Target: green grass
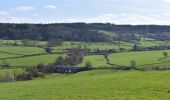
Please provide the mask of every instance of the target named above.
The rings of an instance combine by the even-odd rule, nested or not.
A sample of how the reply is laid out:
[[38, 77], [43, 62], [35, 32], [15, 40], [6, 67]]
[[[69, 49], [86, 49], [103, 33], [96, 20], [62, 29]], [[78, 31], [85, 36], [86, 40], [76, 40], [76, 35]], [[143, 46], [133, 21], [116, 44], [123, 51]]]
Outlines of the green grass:
[[[64, 74], [57, 74], [47, 75], [42, 78], [37, 78], [33, 80], [29, 81], [21, 81], [9, 83], [0, 83], [0, 100], [62, 100], [170, 100], [170, 71], [133, 71], [135, 70], [127, 71], [100, 70], [93, 70], [74, 74], [70, 75]], [[165, 51], [154, 51], [134, 52], [118, 53], [109, 55], [110, 63], [120, 65], [129, 66], [131, 60], [135, 60], [140, 68], [143, 64], [145, 67], [155, 66], [164, 67], [170, 67], [170, 57], [163, 59], [162, 53]], [[40, 63], [53, 63], [59, 55], [55, 54], [51, 54], [49, 55], [45, 55], [29, 57], [12, 59], [6, 60], [10, 65], [15, 66], [32, 66], [36, 65]], [[4, 46], [4, 45], [0, 47], [0, 51], [11, 53], [11, 54], [4, 53], [0, 53], [0, 58], [14, 57], [21, 56], [19, 54], [25, 55], [41, 53], [45, 51], [40, 48], [33, 47], [11, 46]], [[91, 49], [108, 49], [119, 48], [117, 40], [113, 43], [88, 43], [74, 42], [74, 44], [81, 44], [83, 48], [85, 46]], [[91, 61], [94, 67], [111, 67], [105, 62], [104, 56], [100, 55], [95, 55], [91, 56], [85, 56], [84, 61], [78, 66], [84, 66], [87, 61]], [[65, 51], [61, 49], [71, 48], [71, 42], [65, 42], [63, 46], [54, 47], [54, 52], [58, 52]], [[152, 42], [147, 42], [140, 41], [141, 45], [150, 46], [159, 45], [163, 42], [156, 41]], [[131, 49], [133, 45], [132, 43], [120, 42], [122, 48]], [[22, 68], [18, 67], [17, 69], [7, 69], [8, 73], [12, 73], [16, 72], [19, 73], [23, 72]], [[0, 76], [3, 76], [6, 72], [4, 69], [0, 69]], [[9, 40], [1, 40], [0, 42], [13, 42], [15, 41]], [[38, 43], [44, 45], [45, 45], [46, 41], [42, 41]], [[168, 54], [170, 54], [170, 50], [167, 50]], [[161, 63], [159, 64], [152, 64], [154, 63]], [[162, 63], [167, 62], [169, 63]], [[151, 64], [153, 65], [146, 65]]]
[[164, 45], [165, 43], [161, 41], [141, 41], [139, 42], [138, 42], [140, 46], [148, 47], [153, 46], [155, 46]]
[[[110, 62], [110, 63], [114, 64], [119, 65], [129, 66], [131, 60], [135, 60], [136, 61], [138, 66], [151, 67], [149, 66], [170, 67], [170, 61], [170, 57], [166, 58], [168, 59], [158, 60], [164, 57], [162, 56], [163, 51], [147, 51], [145, 52], [133, 52], [119, 53], [113, 54], [109, 56]], [[17, 57], [23, 55], [28, 55], [42, 53], [44, 52], [44, 49], [35, 47], [14, 46], [13, 46], [1, 46], [0, 49], [0, 51], [6, 52], [8, 53], [0, 53], [0, 58], [3, 59], [1, 58]], [[31, 66], [36, 65], [40, 63], [53, 63], [59, 55], [43, 55], [41, 56], [37, 56], [21, 58], [12, 59], [8, 59], [7, 62], [9, 62], [11, 66]], [[72, 47], [71, 46], [72, 43], [74, 48], [75, 47], [79, 44], [83, 47], [91, 48], [89, 49], [94, 50], [98, 48], [101, 49], [118, 49], [119, 47], [119, 41], [115, 41], [112, 43], [94, 43], [74, 42], [69, 42], [67, 41], [63, 44], [65, 45], [53, 47], [54, 51], [52, 52], [60, 52], [67, 51], [64, 49]], [[106, 62], [103, 56], [99, 55], [95, 55], [93, 56], [87, 56], [83, 59], [85, 60], [78, 66], [84, 66], [87, 61], [91, 61], [93, 66], [96, 67], [109, 67], [109, 66]], [[149, 37], [145, 43], [142, 39], [140, 42], [139, 42], [141, 46], [152, 46], [159, 45], [165, 42], [160, 41], [157, 41], [147, 42], [152, 39], [149, 39]], [[128, 50], [132, 48], [133, 44], [132, 43], [124, 42], [120, 41], [120, 47]], [[12, 40], [1, 40], [0, 42], [15, 42]], [[39, 41], [39, 45], [40, 43], [44, 44], [47, 42], [43, 41]], [[169, 63], [161, 63], [163, 62], [164, 62], [166, 61]], [[20, 42], [20, 40], [17, 40], [17, 42]], [[154, 64], [155, 63], [159, 63], [161, 64]], [[148, 64], [152, 64], [153, 65], [146, 65]], [[0, 63], [0, 65], [2, 61], [1, 59]], [[170, 54], [170, 51], [167, 52]], [[6, 54], [9, 53], [11, 54]]]
[[1, 68], [0, 71], [0, 77], [6, 74], [7, 73], [12, 75], [13, 77], [14, 72], [16, 74], [24, 72], [24, 70], [20, 69], [15, 69], [17, 68], [13, 69], [5, 69]]
[[99, 30], [98, 33], [102, 33], [109, 36], [115, 37], [117, 34], [113, 32], [101, 30]]
[[35, 47], [31, 47], [17, 46], [1, 46], [0, 49], [0, 51], [3, 51], [8, 53], [19, 54], [27, 55], [30, 54], [35, 54], [44, 52], [44, 49]]
[[[167, 51], [169, 55], [170, 54], [170, 50], [161, 50], [159, 51], [150, 51], [134, 52], [117, 53], [116, 53], [109, 55], [109, 59], [111, 64], [113, 64], [121, 66], [131, 66], [130, 62], [131, 60], [135, 60], [137, 64], [138, 67], [158, 67], [156, 66], [161, 67], [170, 67], [170, 57], [166, 58], [164, 58], [163, 53], [163, 52]], [[80, 65], [81, 66], [85, 66], [86, 62], [89, 61], [91, 62], [94, 67], [112, 67], [106, 63], [106, 60], [105, 60], [103, 55], [94, 55], [92, 56], [85, 56], [85, 57], [83, 61]]]
[[95, 71], [89, 71], [67, 76], [68, 75], [60, 74], [55, 74], [47, 76], [43, 79], [38, 79], [30, 81], [21, 82], [5, 83], [0, 83], [0, 98], [3, 100], [169, 100], [170, 96], [170, 93], [167, 91], [170, 91], [170, 72], [168, 71], [150, 71], [146, 72], [132, 71], [121, 71], [101, 70], [97, 70]]
[[[118, 65], [129, 66], [130, 66], [130, 62], [131, 60], [135, 60], [137, 64], [137, 66], [155, 66], [154, 62], [155, 63], [159, 63], [161, 64], [156, 64], [157, 66], [162, 67], [170, 67], [169, 64], [170, 66], [170, 62], [168, 63], [163, 64], [162, 65], [163, 61], [167, 60], [165, 61], [170, 61], [170, 58], [169, 57], [165, 59], [162, 58], [164, 58], [163, 55], [164, 50], [160, 50], [162, 51], [151, 51], [135, 52], [131, 52], [121, 53], [113, 54], [109, 56], [110, 62], [110, 63]], [[166, 51], [169, 53], [170, 53], [170, 50]], [[149, 64], [154, 64], [152, 65], [147, 65]]]
[[91, 62], [93, 67], [108, 67], [110, 66], [106, 64], [106, 60], [105, 60], [103, 55], [94, 55], [92, 56], [86, 56], [83, 61], [80, 65], [81, 66], [85, 66], [86, 64], [86, 62], [90, 61]]
[[[49, 63], [54, 63], [54, 62], [58, 56], [59, 56], [61, 55], [53, 54], [49, 54], [49, 55], [35, 56], [31, 57], [21, 58], [14, 59], [6, 60], [11, 66], [32, 66], [42, 63], [48, 64]], [[61, 56], [63, 56], [62, 54]]]
[[[88, 48], [93, 49], [118, 49], [119, 47], [118, 41], [113, 42], [115, 43], [87, 43], [85, 44]], [[132, 48], [132, 44], [130, 43], [120, 42], [120, 48], [124, 48], [128, 50]]]
[[15, 57], [17, 55], [3, 53], [0, 53], [0, 58], [6, 58], [11, 57]]

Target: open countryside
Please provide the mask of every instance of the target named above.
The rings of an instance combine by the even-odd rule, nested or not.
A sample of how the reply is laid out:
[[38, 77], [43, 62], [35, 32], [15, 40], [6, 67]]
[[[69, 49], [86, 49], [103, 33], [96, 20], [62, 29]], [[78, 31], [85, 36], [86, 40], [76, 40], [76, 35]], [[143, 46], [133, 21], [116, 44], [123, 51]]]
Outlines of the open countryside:
[[12, 1], [2, 0], [0, 5], [0, 100], [170, 100], [170, 27], [169, 0], [84, 0], [21, 0], [14, 0]]

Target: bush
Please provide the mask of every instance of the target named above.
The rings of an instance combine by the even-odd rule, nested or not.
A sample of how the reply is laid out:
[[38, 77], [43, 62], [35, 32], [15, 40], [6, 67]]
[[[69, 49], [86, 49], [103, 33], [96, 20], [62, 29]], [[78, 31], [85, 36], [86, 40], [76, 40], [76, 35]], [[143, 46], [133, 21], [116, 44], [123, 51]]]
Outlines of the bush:
[[168, 53], [167, 52], [163, 52], [163, 55], [166, 59], [168, 57]]
[[23, 73], [15, 76], [15, 80], [20, 81], [28, 80], [32, 80], [33, 79], [33, 75], [30, 73]]
[[42, 73], [40, 73], [36, 67], [31, 67], [33, 68], [30, 67], [26, 69], [27, 72], [33, 76], [31, 77], [38, 77], [42, 75]]
[[92, 63], [89, 61], [87, 61], [85, 65], [86, 68], [88, 69], [92, 69]]
[[10, 74], [12, 73], [6, 72], [4, 75], [0, 76], [0, 82], [10, 82], [14, 81], [14, 75]]
[[38, 72], [41, 72], [43, 74], [49, 73], [53, 73], [55, 70], [55, 69], [53, 65], [45, 64], [38, 64], [36, 68], [37, 68]]
[[3, 68], [7, 68], [10, 67], [10, 64], [5, 60], [2, 61], [2, 66]]
[[56, 59], [55, 64], [56, 65], [62, 66], [65, 65], [65, 59], [61, 56], [60, 56]]
[[135, 68], [137, 64], [135, 60], [131, 60], [130, 63], [131, 67], [134, 69]]

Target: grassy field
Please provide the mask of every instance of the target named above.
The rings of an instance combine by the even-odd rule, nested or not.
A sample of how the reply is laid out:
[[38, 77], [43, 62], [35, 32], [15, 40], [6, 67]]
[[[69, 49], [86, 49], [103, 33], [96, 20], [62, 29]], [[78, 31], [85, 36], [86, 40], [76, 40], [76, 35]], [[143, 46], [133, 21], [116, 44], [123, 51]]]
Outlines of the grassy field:
[[[93, 70], [74, 74], [56, 74], [46, 75], [40, 78], [36, 78], [30, 81], [22, 81], [7, 83], [0, 83], [0, 100], [62, 100], [170, 100], [170, 71], [137, 71], [133, 70], [129, 71], [124, 71], [102, 70]], [[6, 72], [11, 74], [15, 73], [19, 73], [23, 72], [22, 68], [18, 66], [32, 66], [36, 65], [40, 63], [53, 63], [58, 56], [66, 56], [66, 54], [52, 54], [22, 57], [24, 55], [40, 54], [45, 52], [43, 48], [34, 47], [14, 46], [1, 44], [0, 49], [0, 65], [4, 61], [3, 59], [7, 58], [5, 61], [9, 63], [12, 66], [17, 66], [9, 69], [0, 69], [0, 77], [6, 74]], [[111, 64], [126, 66], [130, 66], [130, 61], [135, 60], [137, 64], [137, 67], [150, 67], [154, 66], [163, 67], [170, 67], [170, 57], [164, 58], [163, 53], [165, 50], [161, 50], [159, 51], [152, 51], [132, 52], [116, 53], [109, 55], [109, 59]], [[66, 48], [75, 47], [79, 45], [90, 48], [91, 50], [100, 49], [118, 49], [120, 42], [120, 47], [128, 50], [132, 48], [134, 44], [130, 43], [116, 41], [113, 43], [95, 43], [73, 42], [65, 42], [64, 45], [60, 46], [53, 47], [54, 52], [65, 52]], [[85, 56], [83, 62], [79, 66], [85, 66], [86, 62], [90, 61], [95, 68], [102, 67], [114, 67], [107, 64], [105, 59], [103, 55], [92, 55], [90, 56]], [[141, 46], [153, 46], [162, 44], [163, 42], [153, 40], [153, 42], [145, 41], [142, 40], [140, 43]], [[1, 40], [0, 43], [10, 43], [15, 41], [9, 40]], [[41, 41], [37, 44], [44, 45], [47, 43], [45, 41]], [[165, 51], [170, 55], [170, 49]], [[12, 57], [20, 57], [18, 58], [10, 58]], [[20, 43], [22, 41], [16, 40]]]
[[[158, 67], [156, 66], [161, 67], [170, 67], [170, 57], [166, 58], [164, 58], [163, 53], [164, 52], [170, 53], [170, 50], [162, 50], [158, 51], [150, 51], [134, 52], [117, 53], [109, 55], [109, 59], [111, 64], [115, 65], [124, 66], [131, 66], [130, 62], [131, 60], [135, 60], [137, 64], [138, 67]], [[94, 55], [92, 56], [87, 56], [85, 57], [83, 63], [79, 65], [82, 66], [84, 66], [85, 65], [87, 61], [91, 61], [92, 65], [95, 67], [102, 67], [104, 66], [107, 67], [111, 66], [107, 64], [105, 58], [104, 60], [104, 56], [100, 55]]]
[[19, 82], [5, 83], [0, 83], [0, 98], [3, 100], [169, 100], [170, 98], [170, 72], [168, 71], [149, 71], [145, 72], [133, 71], [121, 71], [101, 70], [97, 70], [95, 71], [90, 71], [74, 74], [73, 75], [57, 74], [49, 75], [42, 79], [41, 78], [30, 81]]
[[[170, 50], [161, 50], [159, 51], [149, 51], [135, 52], [131, 52], [121, 53], [113, 54], [109, 56], [110, 62], [110, 63], [118, 65], [128, 66], [130, 65], [130, 61], [133, 60], [135, 60], [137, 64], [137, 66], [147, 66], [145, 67], [152, 66], [166, 67], [170, 67], [169, 64], [170, 66], [170, 62], [167, 61], [170, 61], [170, 58], [169, 57], [164, 59], [163, 52], [165, 51], [169, 53], [170, 53]], [[164, 63], [167, 62], [169, 63]], [[156, 64], [159, 63], [161, 64]]]
[[[131, 60], [135, 60], [137, 64], [137, 66], [141, 66], [148, 67], [153, 66], [170, 67], [170, 58], [163, 59], [163, 55], [161, 54], [165, 51], [145, 51], [143, 52], [133, 52], [117, 53], [109, 55], [109, 59], [111, 64], [121, 65], [126, 66], [130, 66], [130, 62]], [[45, 53], [45, 52], [43, 48], [34, 47], [14, 46], [1, 45], [0, 48], [0, 64], [2, 64], [3, 59], [13, 57], [19, 57], [24, 55], [28, 55]], [[27, 57], [22, 58], [6, 59], [7, 62], [12, 66], [31, 66], [36, 65], [40, 63], [53, 63], [59, 55], [57, 54], [50, 54], [48, 55], [43, 55]], [[55, 53], [56, 52], [65, 52], [67, 48], [74, 47], [78, 46], [76, 45], [80, 45], [83, 47], [87, 47], [91, 49], [92, 50], [94, 50], [98, 48], [101, 49], [118, 49], [119, 47], [119, 41], [114, 41], [114, 43], [94, 43], [74, 42], [65, 42], [64, 45], [60, 46], [53, 47]], [[83, 66], [85, 65], [87, 61], [91, 61], [93, 66], [96, 67], [110, 67], [106, 62], [103, 55], [95, 55], [93, 56], [85, 56], [84, 60], [83, 61], [79, 66]], [[152, 40], [147, 38], [145, 42], [143, 41], [145, 40], [141, 40], [140, 45], [143, 46], [150, 46], [159, 45], [163, 43], [165, 43], [164, 42]], [[120, 42], [120, 47], [125, 48], [128, 50], [132, 48], [133, 44], [132, 43]], [[12, 40], [1, 40], [0, 42], [6, 43], [7, 42], [15, 42]], [[37, 44], [46, 44], [45, 41], [41, 41]], [[18, 43], [22, 41], [18, 40], [17, 40]], [[169, 49], [167, 52], [170, 53]]]
[[[7, 60], [7, 61], [10, 65], [18, 67], [16, 66], [32, 66], [42, 63], [46, 64], [50, 63], [54, 63], [57, 57], [61, 55], [54, 54], [50, 54], [48, 55], [36, 56], [32, 57], [20, 58]], [[62, 54], [61, 56], [63, 56]]]
[[92, 56], [86, 56], [83, 61], [80, 65], [81, 66], [85, 66], [85, 65], [89, 60], [91, 62], [93, 67], [104, 67], [102, 66], [107, 67], [108, 67], [110, 66], [106, 64], [106, 60], [105, 60], [103, 55], [94, 55]]
[[41, 53], [45, 52], [44, 49], [35, 47], [30, 47], [16, 46], [1, 46], [0, 48], [0, 52], [1, 51], [9, 53], [16, 55], [22, 55], [35, 54]]

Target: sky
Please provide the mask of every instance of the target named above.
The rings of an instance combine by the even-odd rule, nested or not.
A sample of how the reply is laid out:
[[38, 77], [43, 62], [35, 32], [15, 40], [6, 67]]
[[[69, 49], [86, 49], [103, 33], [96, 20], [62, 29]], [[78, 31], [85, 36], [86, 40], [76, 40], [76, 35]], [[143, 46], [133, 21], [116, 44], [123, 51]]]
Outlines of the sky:
[[170, 25], [170, 0], [0, 0], [0, 23], [69, 23], [76, 22], [97, 23], [103, 23], [124, 24], [141, 25], [145, 24], [166, 25]]

